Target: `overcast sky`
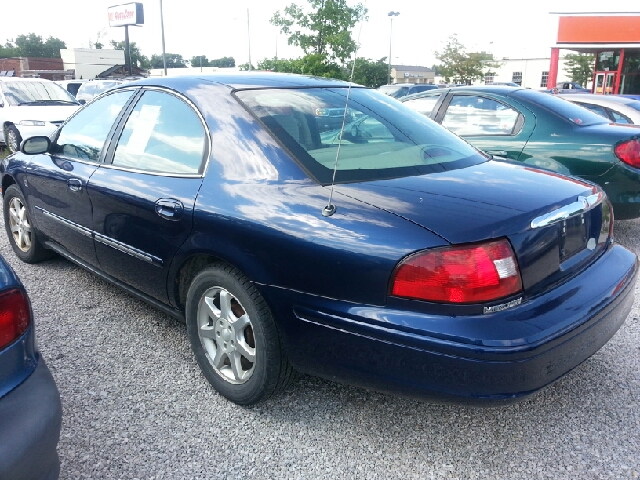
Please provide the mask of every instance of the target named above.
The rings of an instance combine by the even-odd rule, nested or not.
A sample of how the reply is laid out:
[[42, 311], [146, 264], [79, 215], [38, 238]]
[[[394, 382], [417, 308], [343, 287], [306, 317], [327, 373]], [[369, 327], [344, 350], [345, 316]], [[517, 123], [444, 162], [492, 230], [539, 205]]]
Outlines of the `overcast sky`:
[[[455, 33], [468, 50], [493, 52], [497, 57], [524, 58], [548, 56], [556, 35], [557, 18], [548, 12], [577, 11], [561, 7], [562, 3], [555, 0], [500, 1], [482, 2], [475, 0], [362, 0], [368, 9], [369, 20], [352, 32], [361, 45], [358, 55], [376, 60], [389, 55], [390, 27], [389, 10], [401, 13], [393, 21], [392, 44], [392, 63], [397, 64], [430, 66], [436, 62], [433, 52], [441, 49], [449, 36]], [[211, 59], [232, 55], [238, 64], [247, 62], [249, 53], [254, 64], [264, 58], [272, 58], [277, 53], [279, 58], [295, 58], [303, 53], [287, 44], [287, 40], [269, 21], [274, 12], [283, 9], [292, 0], [233, 0], [229, 2], [206, 0], [163, 0], [163, 10], [166, 52], [180, 54], [187, 60], [196, 55], [204, 55]], [[102, 34], [101, 42], [108, 46], [108, 40], [124, 41], [124, 28], [108, 27], [107, 7], [130, 2], [114, 0], [34, 0], [2, 1], [2, 26], [0, 30], [0, 42], [13, 39], [20, 34], [36, 33], [45, 39], [50, 36], [63, 40], [69, 48], [86, 48]], [[144, 27], [129, 27], [130, 39], [138, 45], [144, 55], [160, 54], [162, 50], [160, 22], [160, 0], [143, 0], [145, 19]], [[640, 0], [619, 0], [612, 2], [581, 0], [573, 3], [585, 12], [640, 12]], [[247, 8], [250, 21], [250, 37], [247, 33]], [[297, 0], [298, 4], [307, 6], [306, 0]]]

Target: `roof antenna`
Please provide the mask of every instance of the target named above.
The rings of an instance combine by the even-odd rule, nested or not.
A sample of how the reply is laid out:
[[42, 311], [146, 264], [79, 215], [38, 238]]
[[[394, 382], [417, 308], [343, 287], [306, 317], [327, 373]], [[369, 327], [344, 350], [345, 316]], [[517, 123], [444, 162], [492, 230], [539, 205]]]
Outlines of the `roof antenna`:
[[366, 8], [364, 8], [360, 20], [360, 26], [353, 59], [348, 88], [341, 129], [339, 135], [339, 139], [334, 166], [329, 199], [327, 204], [322, 211], [322, 215], [326, 217], [332, 216], [336, 212], [337, 208], [332, 202], [332, 197], [333, 197], [336, 173], [338, 165], [341, 145], [345, 126], [351, 89], [353, 81], [356, 60], [359, 47], [359, 41], [363, 23], [363, 18], [366, 12]]

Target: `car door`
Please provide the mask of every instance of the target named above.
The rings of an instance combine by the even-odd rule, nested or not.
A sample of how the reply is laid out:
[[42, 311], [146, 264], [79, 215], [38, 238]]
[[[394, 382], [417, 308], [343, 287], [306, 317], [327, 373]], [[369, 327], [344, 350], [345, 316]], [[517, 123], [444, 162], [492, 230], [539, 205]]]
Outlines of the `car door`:
[[437, 122], [486, 153], [515, 160], [518, 160], [525, 146], [535, 127], [535, 116], [527, 109], [521, 106], [516, 107], [504, 100], [487, 95], [476, 93], [451, 92], [441, 105], [435, 118]]
[[163, 302], [167, 301], [166, 277], [172, 258], [191, 233], [193, 209], [201, 183], [209, 148], [208, 136], [202, 116], [188, 100], [173, 93], [157, 89], [144, 89], [135, 105], [116, 133], [117, 140], [110, 149], [108, 162], [94, 173], [89, 181], [89, 190], [93, 205], [96, 253], [101, 269], [106, 273], [126, 283], [137, 290]]
[[92, 203], [87, 191], [87, 183], [104, 157], [105, 143], [123, 108], [133, 95], [133, 91], [122, 91], [104, 97], [80, 111], [62, 126], [48, 153], [31, 157], [26, 178], [29, 195], [29, 201], [34, 218], [39, 230], [77, 258], [92, 265], [97, 265], [92, 232]]

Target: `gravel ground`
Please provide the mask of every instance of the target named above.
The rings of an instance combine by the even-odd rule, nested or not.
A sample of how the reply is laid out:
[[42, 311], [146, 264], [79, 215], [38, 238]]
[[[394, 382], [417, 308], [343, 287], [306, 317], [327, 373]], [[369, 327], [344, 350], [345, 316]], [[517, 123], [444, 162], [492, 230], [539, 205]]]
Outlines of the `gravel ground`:
[[[240, 408], [217, 395], [200, 373], [191, 354], [183, 325], [61, 258], [31, 267], [16, 260], [3, 233], [0, 237], [0, 251], [21, 277], [32, 298], [40, 347], [60, 390], [64, 413], [59, 449], [62, 479], [314, 479], [539, 479], [615, 479], [638, 478], [640, 472], [640, 329], [638, 300], [624, 326], [601, 351], [555, 384], [525, 402], [506, 407], [486, 409], [433, 405], [377, 393], [303, 376], [283, 394], [256, 408]], [[617, 240], [640, 254], [640, 220], [616, 223]]]

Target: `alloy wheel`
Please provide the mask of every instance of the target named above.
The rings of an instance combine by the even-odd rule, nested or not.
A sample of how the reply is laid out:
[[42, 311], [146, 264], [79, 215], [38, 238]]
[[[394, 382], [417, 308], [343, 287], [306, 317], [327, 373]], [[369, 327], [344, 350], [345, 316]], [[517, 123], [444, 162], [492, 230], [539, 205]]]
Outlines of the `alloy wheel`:
[[13, 239], [17, 247], [22, 251], [26, 253], [31, 249], [32, 243], [32, 232], [31, 227], [25, 206], [17, 196], [10, 200], [9, 213], [9, 221]]
[[256, 355], [256, 348], [252, 325], [249, 317], [237, 298], [226, 289], [216, 286], [207, 290], [202, 297], [198, 306], [198, 334], [208, 360], [213, 368], [223, 379], [232, 384], [243, 384], [251, 377], [254, 371]]

